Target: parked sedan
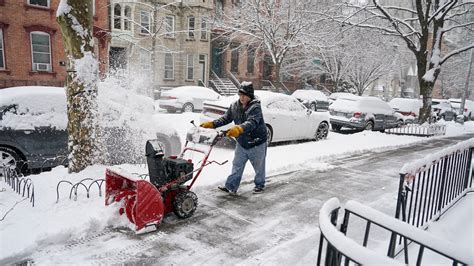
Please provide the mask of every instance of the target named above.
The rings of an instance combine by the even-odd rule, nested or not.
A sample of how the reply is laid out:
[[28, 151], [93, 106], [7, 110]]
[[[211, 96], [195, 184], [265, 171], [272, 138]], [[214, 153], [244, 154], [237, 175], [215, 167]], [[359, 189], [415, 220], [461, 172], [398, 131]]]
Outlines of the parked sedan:
[[[465, 102], [463, 113], [464, 119], [465, 121], [470, 120], [474, 120], [474, 101], [473, 101], [466, 99]], [[451, 104], [453, 108], [455, 113], [457, 114], [461, 113], [459, 111], [461, 105], [462, 99], [449, 99], [449, 101]]]
[[[267, 128], [268, 144], [285, 141], [302, 140], [310, 139], [311, 140], [321, 140], [327, 137], [329, 129], [329, 116], [328, 112], [314, 112], [308, 109], [294, 97], [284, 94], [257, 90], [255, 93], [256, 97], [261, 101], [262, 111]], [[201, 122], [214, 120], [222, 116], [226, 111], [232, 102], [238, 100], [238, 96], [231, 96], [215, 102], [205, 102], [203, 111], [200, 118]], [[232, 125], [226, 125], [224, 129]]]
[[159, 108], [165, 109], [169, 112], [173, 113], [177, 111], [187, 112], [191, 112], [203, 109], [203, 101], [214, 101], [219, 99], [220, 95], [212, 89], [204, 87], [196, 86], [182, 86], [167, 90], [162, 92], [160, 97], [159, 104]]
[[[29, 86], [0, 89], [0, 169], [4, 164], [17, 166], [24, 173], [37, 169], [49, 168], [69, 163], [66, 158], [68, 154], [67, 144], [68, 140], [67, 126], [66, 97], [64, 87], [51, 87]], [[166, 154], [178, 154], [180, 150], [180, 141], [177, 133], [156, 121], [152, 121], [143, 118], [148, 109], [151, 118], [154, 111], [152, 100], [145, 96], [123, 95], [120, 88], [114, 87], [109, 94], [103, 95], [102, 88], [99, 88], [99, 102], [101, 138], [104, 142], [106, 150], [101, 151], [103, 163], [114, 164], [140, 162], [143, 158], [143, 151], [146, 139], [159, 139], [163, 146]], [[139, 111], [131, 106], [136, 105]]]
[[301, 90], [295, 90], [292, 95], [298, 99], [301, 102], [309, 109], [314, 111], [321, 110], [327, 111], [328, 109], [329, 103], [328, 98], [323, 92], [315, 90], [299, 89]]
[[375, 97], [352, 96], [348, 97], [341, 96], [337, 98], [337, 100], [330, 105], [330, 121], [333, 130], [338, 131], [343, 127], [345, 127], [360, 130], [379, 130], [381, 131], [398, 126], [397, 119], [395, 115], [395, 111], [385, 102], [379, 98]]
[[432, 99], [432, 109], [437, 120], [443, 119], [443, 120], [447, 121], [451, 121], [455, 119], [457, 115], [454, 110], [450, 102], [450, 101], [443, 99]]
[[404, 98], [392, 98], [394, 99], [390, 100], [389, 104], [398, 114], [398, 122], [402, 124], [413, 123], [417, 121], [419, 116], [419, 111], [422, 106], [422, 102], [418, 99]]

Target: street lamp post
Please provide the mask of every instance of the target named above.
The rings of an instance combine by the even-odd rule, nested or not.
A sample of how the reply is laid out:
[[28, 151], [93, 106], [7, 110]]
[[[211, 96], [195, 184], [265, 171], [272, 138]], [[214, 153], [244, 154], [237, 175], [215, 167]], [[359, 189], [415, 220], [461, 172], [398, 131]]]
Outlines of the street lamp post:
[[471, 49], [470, 53], [470, 57], [467, 75], [466, 77], [464, 91], [462, 98], [461, 104], [460, 106], [459, 115], [463, 115], [465, 104], [466, 98], [468, 97], [468, 93], [469, 81], [471, 73], [472, 64], [474, 57], [473, 49]]

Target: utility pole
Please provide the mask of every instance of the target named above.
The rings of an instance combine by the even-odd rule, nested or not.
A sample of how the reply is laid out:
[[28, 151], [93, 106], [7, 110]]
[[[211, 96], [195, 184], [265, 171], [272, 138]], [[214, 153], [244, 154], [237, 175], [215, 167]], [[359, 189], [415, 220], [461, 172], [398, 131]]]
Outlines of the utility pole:
[[473, 49], [471, 49], [470, 52], [470, 58], [469, 63], [468, 70], [465, 82], [465, 86], [463, 95], [459, 112], [459, 115], [463, 115], [466, 99], [468, 96], [469, 81], [471, 73], [472, 64], [474, 57]]

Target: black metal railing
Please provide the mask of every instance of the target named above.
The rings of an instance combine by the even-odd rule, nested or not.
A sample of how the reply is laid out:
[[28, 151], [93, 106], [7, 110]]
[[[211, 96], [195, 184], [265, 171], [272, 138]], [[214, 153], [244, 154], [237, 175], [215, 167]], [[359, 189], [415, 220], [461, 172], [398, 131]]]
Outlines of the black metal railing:
[[[4, 180], [15, 192], [21, 196], [26, 199], [30, 199], [32, 205], [34, 208], [35, 200], [35, 196], [34, 185], [31, 179], [23, 176], [18, 170], [15, 166], [7, 165], [0, 165], [2, 175]], [[24, 165], [23, 163], [19, 165]]]
[[[473, 191], [472, 162], [473, 146], [474, 141], [468, 140], [467, 142], [461, 143], [431, 155], [428, 165], [426, 159], [404, 166], [401, 170], [397, 203], [395, 217], [409, 224], [419, 228], [426, 229], [433, 220], [439, 219], [444, 213], [464, 196], [468, 193]], [[391, 237], [388, 256], [395, 256], [397, 245], [397, 235], [392, 235]], [[405, 240], [399, 238], [398, 244]], [[407, 248], [404, 245], [401, 249]]]
[[[79, 187], [84, 189], [86, 193], [86, 197], [89, 198], [90, 196], [91, 187], [97, 187], [98, 189], [98, 194], [100, 198], [102, 195], [102, 184], [104, 183], [105, 179], [99, 179], [85, 178], [81, 180], [80, 181], [73, 184], [73, 183], [67, 180], [62, 180], [58, 182], [56, 192], [57, 190], [57, 198], [56, 203], [60, 202], [59, 201], [60, 195], [60, 189], [59, 189], [61, 184], [69, 184], [71, 187], [69, 193], [69, 199], [77, 200], [78, 191]], [[72, 197], [74, 193], [74, 198], [72, 198]], [[97, 186], [92, 186], [95, 184]], [[89, 182], [88, 184], [86, 183]]]
[[[319, 225], [321, 233], [319, 244], [317, 261], [316, 265], [341, 265], [342, 263], [345, 265], [353, 264], [364, 265], [370, 264], [377, 265], [401, 265], [399, 262], [377, 253], [365, 247], [368, 241], [364, 240], [364, 245], [362, 246], [351, 239], [345, 236], [347, 228], [347, 224], [339, 225], [337, 224], [338, 218], [338, 214], [342, 207], [338, 199], [336, 198], [332, 198], [324, 203], [320, 211], [319, 218]], [[344, 230], [340, 229], [344, 226]]]
[[[430, 233], [389, 216], [383, 213], [354, 201], [348, 201], [343, 208], [335, 197], [325, 203], [321, 209], [319, 218], [321, 234], [319, 245], [317, 261], [317, 265], [342, 265], [357, 264], [362, 265], [371, 264], [376, 265], [403, 264], [389, 256], [386, 256], [368, 248], [368, 244], [371, 239], [371, 232], [374, 227], [380, 228], [390, 233], [402, 236], [406, 241], [410, 241], [418, 245], [419, 249], [417, 254], [410, 253], [405, 248], [405, 264], [409, 264], [410, 260], [409, 256], [416, 255], [416, 265], [421, 265], [426, 249], [451, 261], [453, 265], [462, 264], [467, 265], [469, 262], [469, 249], [462, 246], [457, 246], [450, 242], [430, 234]], [[346, 236], [349, 228], [352, 215], [365, 222], [365, 229], [360, 228], [360, 225], [351, 227], [351, 230], [355, 230], [359, 232], [363, 232], [363, 239], [361, 244]], [[337, 225], [338, 217], [338, 213], [343, 209], [344, 215], [341, 224]], [[378, 236], [373, 238], [379, 243]]]

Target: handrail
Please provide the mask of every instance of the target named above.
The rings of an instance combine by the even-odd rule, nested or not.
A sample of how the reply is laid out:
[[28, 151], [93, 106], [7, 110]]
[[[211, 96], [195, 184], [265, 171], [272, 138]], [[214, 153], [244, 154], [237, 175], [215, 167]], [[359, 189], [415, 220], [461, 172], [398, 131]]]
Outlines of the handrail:
[[241, 84], [237, 78], [235, 77], [233, 73], [227, 70], [226, 73], [229, 78], [232, 82], [237, 88], [240, 88]]
[[220, 83], [223, 84], [223, 82], [219, 76], [212, 70], [211, 71], [211, 72], [213, 76], [214, 77], [218, 80], [219, 80]]
[[[473, 191], [472, 161], [474, 149], [474, 139], [470, 139], [432, 154], [423, 159], [412, 162], [404, 165], [400, 171], [400, 176], [395, 218], [419, 228], [426, 229], [433, 221], [438, 219], [463, 197], [468, 193]], [[390, 241], [389, 252], [389, 256], [394, 256], [396, 247], [397, 234], [392, 234]]]
[[262, 80], [262, 83], [266, 83], [271, 85], [269, 86], [273, 88], [273, 91], [277, 91], [277, 89], [274, 85], [270, 80]]
[[470, 252], [467, 248], [458, 245], [445, 239], [442, 239], [428, 232], [399, 220], [377, 210], [371, 208], [353, 200], [349, 200], [345, 205], [345, 209], [346, 213], [351, 213], [363, 219], [379, 226], [385, 229], [402, 236], [420, 245], [421, 258], [419, 253], [418, 256], [417, 266], [421, 261], [424, 247], [440, 255], [442, 255], [452, 260], [457, 263], [468, 264], [470, 260], [469, 256]]
[[[321, 265], [323, 253], [325, 255], [324, 259], [324, 265], [340, 265], [344, 255], [345, 265], [351, 261], [363, 265], [403, 265], [397, 261], [381, 255], [371, 250], [360, 245], [353, 240], [347, 237], [341, 232], [336, 227], [337, 216], [338, 210], [342, 208], [341, 204], [337, 198], [331, 198], [323, 204], [319, 214], [319, 223], [321, 234], [319, 246], [317, 262], [316, 265]], [[327, 241], [326, 250], [325, 254], [323, 252], [324, 239]]]
[[[424, 249], [428, 249], [453, 261], [453, 266], [459, 263], [467, 265], [470, 261], [470, 252], [468, 248], [456, 245], [456, 244], [433, 235], [426, 231], [415, 227], [355, 201], [349, 200], [343, 207], [337, 198], [332, 198], [324, 203], [320, 211], [319, 218], [319, 223], [321, 234], [318, 252], [317, 265], [321, 265], [324, 255], [324, 265], [341, 265], [344, 259], [344, 265], [348, 265], [351, 262], [364, 265], [371, 264], [381, 265], [392, 264], [401, 264], [398, 260], [392, 259], [390, 255], [385, 256], [367, 248], [371, 225], [374, 224], [394, 234], [397, 234], [418, 244], [420, 248], [416, 258], [416, 265], [420, 265], [422, 261]], [[345, 235], [348, 230], [349, 224], [349, 216], [352, 214], [366, 221], [365, 232], [362, 246]], [[344, 211], [344, 217], [341, 225], [337, 225], [339, 209]], [[408, 264], [408, 250], [405, 253], [405, 263]], [[324, 251], [324, 239], [327, 243]]]

